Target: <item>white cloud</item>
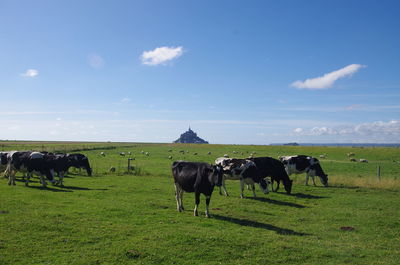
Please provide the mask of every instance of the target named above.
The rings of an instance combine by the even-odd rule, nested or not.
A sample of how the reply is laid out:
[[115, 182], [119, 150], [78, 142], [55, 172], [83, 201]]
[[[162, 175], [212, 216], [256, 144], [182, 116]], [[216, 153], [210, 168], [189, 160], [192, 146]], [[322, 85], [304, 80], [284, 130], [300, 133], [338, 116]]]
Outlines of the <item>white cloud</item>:
[[153, 50], [149, 51], [144, 51], [141, 56], [142, 63], [146, 65], [156, 65], [163, 64], [167, 63], [167, 62], [179, 57], [183, 54], [183, 48], [182, 46], [176, 47], [169, 47], [163, 46], [165, 47], [159, 47]]
[[295, 133], [302, 133], [303, 131], [303, 129], [301, 128], [297, 128], [293, 130]]
[[356, 64], [352, 64], [340, 69], [323, 75], [324, 76], [308, 79], [304, 81], [302, 81], [298, 80], [292, 83], [291, 86], [299, 89], [316, 90], [320, 90], [329, 88], [333, 86], [334, 82], [341, 78], [348, 77], [352, 76], [355, 73], [360, 69], [366, 67], [365, 65]]
[[103, 67], [105, 63], [104, 64], [104, 59], [99, 55], [95, 53], [93, 53], [88, 55], [88, 63], [92, 68], [99, 69]]
[[399, 142], [400, 136], [400, 120], [392, 120], [387, 122], [382, 121], [378, 121], [369, 123], [364, 123], [352, 125], [346, 125], [331, 127], [321, 126], [323, 127], [314, 127], [310, 129], [305, 130], [298, 128], [293, 131], [295, 135], [308, 136], [337, 136], [339, 140], [343, 137], [350, 137], [353, 139], [358, 139], [365, 142]]
[[26, 72], [21, 74], [21, 76], [26, 77], [32, 77], [30, 78], [36, 77], [39, 73], [39, 71], [35, 69], [28, 69]]

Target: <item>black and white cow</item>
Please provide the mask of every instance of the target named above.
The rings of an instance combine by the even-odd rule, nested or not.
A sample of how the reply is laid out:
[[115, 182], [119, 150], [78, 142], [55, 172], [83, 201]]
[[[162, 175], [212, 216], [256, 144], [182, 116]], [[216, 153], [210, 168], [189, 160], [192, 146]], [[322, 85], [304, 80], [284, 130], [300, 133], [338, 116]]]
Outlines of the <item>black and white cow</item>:
[[209, 212], [209, 205], [211, 196], [215, 185], [221, 186], [222, 178], [222, 168], [219, 166], [213, 166], [207, 163], [180, 161], [175, 161], [172, 165], [172, 171], [176, 193], [177, 209], [180, 212], [184, 210], [183, 203], [183, 192], [195, 192], [195, 201], [194, 216], [198, 216], [198, 206], [200, 202], [200, 193], [204, 194], [206, 197], [206, 212], [205, 210], [206, 217], [210, 217]]
[[308, 185], [308, 180], [311, 176], [314, 186], [316, 186], [314, 178], [315, 176], [319, 177], [322, 184], [326, 187], [328, 186], [328, 175], [324, 173], [318, 159], [310, 156], [302, 155], [298, 155], [294, 156], [284, 156], [280, 157], [280, 159], [284, 165], [286, 171], [288, 175], [295, 174], [299, 174], [306, 173], [306, 180], [305, 185]]
[[[246, 184], [251, 186], [253, 192], [253, 196], [256, 197], [255, 191], [255, 187], [254, 183], [258, 183], [261, 189], [265, 194], [269, 194], [268, 186], [268, 182], [261, 176], [259, 171], [254, 162], [250, 160], [246, 159], [241, 159], [220, 157], [222, 158], [216, 158], [215, 163], [223, 168], [224, 175], [222, 183], [222, 187], [226, 196], [229, 196], [226, 189], [225, 184], [225, 179], [234, 180], [240, 180], [241, 192], [240, 197], [243, 198], [244, 185]], [[220, 194], [222, 194], [221, 187], [220, 188]]]
[[81, 168], [85, 169], [89, 177], [90, 176], [92, 175], [92, 170], [89, 163], [89, 160], [85, 155], [81, 154], [77, 153], [79, 154], [67, 154], [68, 162], [69, 167]]
[[292, 185], [293, 181], [289, 179], [289, 177], [287, 173], [283, 164], [278, 160], [271, 157], [258, 157], [254, 158], [249, 159], [254, 162], [256, 165], [258, 169], [259, 173], [262, 178], [269, 177], [267, 176], [271, 177], [271, 183], [273, 187], [273, 182], [276, 181], [277, 183], [277, 188], [273, 191], [277, 191], [279, 187], [279, 183], [282, 181], [286, 192], [289, 194], [291, 193]]
[[44, 178], [45, 177], [54, 184], [55, 183], [54, 176], [54, 171], [52, 167], [52, 157], [48, 155], [38, 152], [34, 152], [27, 151], [23, 152], [14, 152], [9, 154], [9, 158], [6, 171], [7, 171], [9, 178], [8, 185], [15, 185], [15, 175], [17, 171], [19, 171], [26, 174], [27, 178], [24, 185], [28, 185], [30, 176], [33, 174], [39, 175], [42, 186], [45, 187], [47, 184]]
[[61, 186], [65, 186], [63, 180], [65, 175], [68, 171], [69, 167], [71, 166], [69, 160], [69, 159], [67, 154], [47, 154], [52, 158], [48, 161], [52, 164], [50, 166], [58, 176], [58, 181], [55, 183]]
[[0, 172], [4, 172], [4, 177], [9, 177], [5, 174], [7, 174], [5, 171], [7, 167], [8, 161], [8, 156], [10, 152], [0, 152]]

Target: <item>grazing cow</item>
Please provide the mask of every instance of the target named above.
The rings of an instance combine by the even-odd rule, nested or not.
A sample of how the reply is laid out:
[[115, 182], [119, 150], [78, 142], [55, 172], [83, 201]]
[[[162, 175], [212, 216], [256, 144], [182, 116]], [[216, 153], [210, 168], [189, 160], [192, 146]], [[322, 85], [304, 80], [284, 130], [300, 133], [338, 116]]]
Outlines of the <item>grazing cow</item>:
[[4, 172], [4, 177], [9, 177], [5, 175], [7, 174], [6, 173], [5, 170], [6, 170], [8, 162], [8, 154], [11, 152], [0, 152], [0, 171], [3, 172]]
[[353, 158], [348, 159], [352, 162], [356, 162], [358, 161], [354, 158]]
[[359, 162], [366, 163], [368, 163], [368, 160], [366, 159], [359, 159]]
[[296, 156], [289, 156], [281, 157], [280, 161], [281, 160], [285, 167], [285, 169], [288, 175], [295, 174], [299, 174], [306, 173], [306, 180], [305, 184], [308, 185], [308, 180], [311, 176], [314, 186], [316, 186], [314, 178], [315, 176], [319, 177], [322, 184], [326, 187], [328, 186], [328, 175], [325, 174], [321, 167], [318, 159], [310, 156], [300, 155]]
[[92, 170], [89, 163], [89, 159], [84, 155], [79, 153], [75, 154], [66, 154], [68, 159], [68, 168], [70, 167], [81, 168], [85, 169], [89, 177], [90, 176], [92, 175]]
[[55, 185], [53, 166], [51, 162], [52, 160], [52, 156], [38, 152], [32, 152], [28, 151], [26, 152], [14, 152], [10, 154], [7, 167], [7, 171], [9, 176], [9, 185], [15, 185], [15, 175], [17, 171], [23, 172], [27, 174], [27, 178], [24, 185], [28, 185], [31, 175], [34, 174], [39, 175], [41, 183], [44, 188], [47, 184], [44, 178], [45, 177], [49, 180]]
[[289, 194], [291, 193], [292, 185], [293, 181], [289, 179], [289, 177], [287, 173], [283, 164], [278, 160], [271, 157], [258, 157], [249, 159], [255, 163], [257, 167], [259, 172], [259, 176], [263, 178], [270, 176], [272, 185], [275, 180], [277, 183], [277, 188], [273, 191], [277, 191], [279, 189], [279, 185], [280, 181], [282, 181], [286, 192]]
[[104, 154], [106, 153], [102, 152], [99, 154], [104, 157], [106, 155]]
[[174, 179], [176, 193], [177, 209], [180, 212], [184, 210], [182, 201], [183, 197], [183, 192], [195, 192], [195, 201], [194, 216], [198, 216], [198, 206], [200, 202], [200, 193], [204, 194], [206, 197], [206, 212], [205, 210], [206, 217], [210, 217], [209, 212], [209, 205], [211, 196], [215, 185], [221, 186], [222, 178], [222, 168], [219, 166], [213, 166], [207, 163], [179, 161], [175, 161], [172, 165], [172, 172]]
[[[267, 180], [266, 182], [259, 173], [255, 163], [249, 160], [243, 159], [228, 158], [220, 157], [215, 160], [215, 163], [223, 168], [224, 176], [223, 175], [222, 187], [226, 196], [229, 196], [226, 189], [225, 184], [225, 179], [236, 180], [240, 180], [241, 190], [240, 198], [243, 198], [244, 184], [252, 186], [253, 196], [256, 197], [255, 191], [255, 187], [254, 183], [258, 183], [261, 189], [265, 195], [269, 193]], [[220, 186], [220, 193], [222, 196], [221, 188]]]
[[51, 158], [49, 160], [50, 166], [58, 176], [58, 181], [55, 183], [61, 185], [59, 186], [64, 186], [63, 180], [66, 173], [67, 173], [70, 166], [75, 163], [75, 159], [73, 156], [69, 158], [68, 154], [49, 154], [47, 155]]

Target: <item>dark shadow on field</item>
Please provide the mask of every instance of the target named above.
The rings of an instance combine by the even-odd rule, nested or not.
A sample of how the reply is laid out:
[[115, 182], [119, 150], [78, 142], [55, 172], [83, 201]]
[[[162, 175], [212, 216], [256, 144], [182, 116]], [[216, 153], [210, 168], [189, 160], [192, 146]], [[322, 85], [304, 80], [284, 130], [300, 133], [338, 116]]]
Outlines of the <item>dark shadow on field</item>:
[[314, 199], [319, 199], [328, 198], [330, 197], [320, 196], [313, 195], [307, 194], [299, 193], [295, 193], [290, 195], [298, 198]]
[[47, 186], [48, 187], [38, 186], [26, 186], [27, 188], [36, 189], [48, 191], [55, 192], [74, 192], [70, 190], [68, 190], [57, 189]]
[[64, 175], [64, 178], [76, 178], [74, 176], [66, 175]]
[[267, 198], [261, 197], [245, 197], [248, 199], [255, 200], [263, 202], [265, 202], [282, 206], [288, 206], [298, 208], [305, 208], [307, 207], [299, 204], [288, 202], [280, 201]]
[[101, 189], [93, 189], [84, 187], [68, 186], [61, 186], [61, 188], [72, 190], [93, 190], [102, 191], [109, 190], [105, 188]]
[[260, 228], [273, 231], [281, 235], [287, 235], [302, 236], [309, 235], [311, 234], [297, 232], [293, 230], [289, 229], [281, 228], [273, 225], [245, 219], [241, 219], [232, 217], [229, 217], [213, 214], [212, 217], [218, 220], [225, 221], [244, 226], [254, 227], [255, 228]]

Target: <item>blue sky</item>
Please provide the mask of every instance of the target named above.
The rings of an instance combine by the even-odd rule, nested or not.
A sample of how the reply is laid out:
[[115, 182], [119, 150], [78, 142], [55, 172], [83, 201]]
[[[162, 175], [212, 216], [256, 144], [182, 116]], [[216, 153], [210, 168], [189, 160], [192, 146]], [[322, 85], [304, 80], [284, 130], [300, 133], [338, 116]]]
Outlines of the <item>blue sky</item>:
[[120, 1], [0, 1], [0, 85], [2, 107], [0, 113], [0, 139], [159, 142], [171, 142], [190, 126], [201, 137], [212, 143], [235, 144], [267, 144], [281, 142], [333, 143], [362, 142], [399, 143], [400, 139], [400, 9], [400, 1]]

